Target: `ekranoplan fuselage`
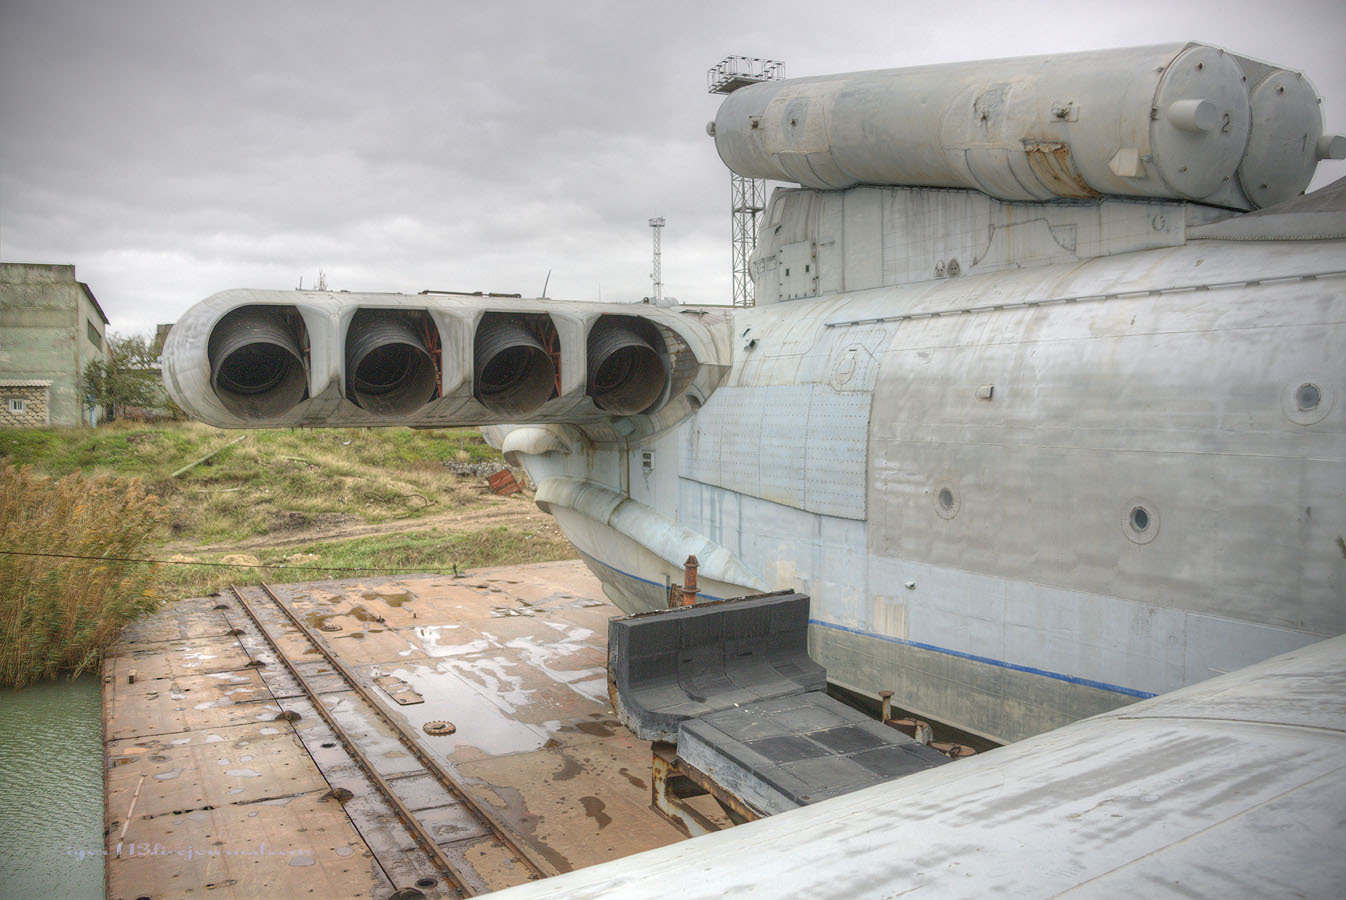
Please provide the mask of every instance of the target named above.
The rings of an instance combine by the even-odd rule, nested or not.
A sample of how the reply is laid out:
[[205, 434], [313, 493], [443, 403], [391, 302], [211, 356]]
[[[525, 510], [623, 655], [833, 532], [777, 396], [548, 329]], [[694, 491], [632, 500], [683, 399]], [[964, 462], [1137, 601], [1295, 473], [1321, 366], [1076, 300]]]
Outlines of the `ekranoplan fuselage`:
[[1342, 157], [1344, 139], [1324, 134], [1316, 96], [1301, 75], [1203, 45], [1189, 44], [761, 83], [728, 96], [712, 129], [722, 158], [741, 175], [797, 182], [772, 196], [753, 263], [758, 305], [750, 309], [597, 304], [474, 296], [231, 291], [203, 300], [176, 324], [164, 352], [165, 383], [192, 415], [223, 427], [478, 424], [537, 481], [537, 504], [551, 513], [623, 610], [661, 607], [688, 554], [698, 556], [704, 597], [793, 588], [813, 596], [812, 652], [837, 682], [869, 695], [891, 688], [902, 706], [1001, 740], [1013, 740], [1346, 631], [1346, 189], [1339, 185], [1301, 198], [1320, 158]]

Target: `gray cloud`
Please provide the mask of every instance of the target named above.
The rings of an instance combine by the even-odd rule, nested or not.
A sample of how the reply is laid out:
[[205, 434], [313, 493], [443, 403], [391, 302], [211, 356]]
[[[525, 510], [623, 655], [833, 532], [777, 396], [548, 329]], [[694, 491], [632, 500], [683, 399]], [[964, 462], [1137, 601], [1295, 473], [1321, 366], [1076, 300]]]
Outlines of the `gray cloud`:
[[[1333, 3], [1309, 0], [1272, 6], [1218, 2], [953, 3], [683, 3], [654, 6], [615, 2], [476, 4], [438, 2], [326, 3], [0, 0], [0, 256], [9, 261], [75, 262], [120, 331], [143, 331], [216, 290], [242, 286], [289, 288], [325, 269], [330, 286], [352, 290], [478, 289], [538, 293], [549, 269], [551, 296], [633, 300], [649, 292], [650, 216], [665, 216], [664, 277], [668, 292], [688, 302], [726, 302], [729, 296], [728, 177], [703, 129], [717, 105], [705, 92], [705, 69], [728, 52], [782, 58], [794, 75], [1195, 39], [1303, 69], [1324, 94], [1328, 127], [1346, 130], [1342, 17]], [[1319, 181], [1341, 175], [1340, 163], [1325, 167]]]

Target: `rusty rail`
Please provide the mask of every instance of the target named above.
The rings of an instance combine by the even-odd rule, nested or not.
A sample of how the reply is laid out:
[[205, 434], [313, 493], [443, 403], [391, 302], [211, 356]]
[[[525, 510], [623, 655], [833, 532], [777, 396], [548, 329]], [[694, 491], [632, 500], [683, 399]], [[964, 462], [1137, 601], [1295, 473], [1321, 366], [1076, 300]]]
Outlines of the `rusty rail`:
[[345, 730], [330, 712], [307, 680], [280, 648], [239, 589], [231, 585], [230, 590], [276, 655], [304, 691], [310, 701], [346, 751], [394, 809], [399, 819], [435, 866], [441, 870], [449, 884], [461, 897], [476, 895], [456, 866], [444, 855], [433, 838], [424, 828]]
[[[425, 753], [403, 725], [390, 716], [370, 690], [333, 654], [322, 640], [264, 583], [259, 588], [282, 614], [308, 641], [330, 667], [370, 708], [392, 731], [411, 755], [535, 877], [544, 878], [557, 873], [556, 869], [535, 853], [515, 840], [504, 824], [486, 807], [477, 801], [432, 757]], [[391, 785], [381, 776], [340, 725], [304, 676], [286, 655], [238, 588], [231, 585], [230, 589], [276, 655], [295, 678], [325, 721], [351, 755], [393, 806], [399, 817], [461, 896], [472, 896], [478, 893], [452, 862], [445, 855], [414, 815], [396, 795]]]

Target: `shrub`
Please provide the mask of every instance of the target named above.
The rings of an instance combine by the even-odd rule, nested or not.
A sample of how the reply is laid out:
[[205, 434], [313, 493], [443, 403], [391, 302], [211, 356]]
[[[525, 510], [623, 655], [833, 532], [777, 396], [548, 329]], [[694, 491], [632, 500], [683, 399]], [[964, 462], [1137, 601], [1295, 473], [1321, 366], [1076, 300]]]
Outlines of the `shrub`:
[[[151, 565], [120, 560], [140, 556], [160, 517], [158, 498], [146, 492], [138, 479], [86, 478], [77, 473], [54, 481], [5, 464], [0, 470], [0, 551], [0, 595], [0, 685], [16, 686], [62, 674], [77, 675], [98, 666], [103, 651], [124, 624], [158, 606], [150, 586], [155, 573]], [[22, 555], [27, 553], [62, 554], [87, 558]]]

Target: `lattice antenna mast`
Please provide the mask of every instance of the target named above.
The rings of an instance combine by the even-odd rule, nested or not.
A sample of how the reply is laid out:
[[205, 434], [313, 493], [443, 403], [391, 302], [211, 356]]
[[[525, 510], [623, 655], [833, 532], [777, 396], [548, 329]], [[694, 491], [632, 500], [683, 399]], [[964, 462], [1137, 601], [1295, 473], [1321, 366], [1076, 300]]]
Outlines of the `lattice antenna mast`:
[[661, 233], [666, 221], [663, 217], [649, 218], [649, 224], [653, 232], [653, 264], [651, 277], [653, 282], [653, 299], [657, 305], [662, 301], [662, 292], [663, 286], [661, 274]]
[[[734, 307], [749, 307], [755, 304], [754, 285], [751, 277], [750, 260], [756, 244], [759, 217], [765, 207], [766, 180], [746, 178], [731, 172], [731, 249]], [[708, 92], [714, 94], [728, 94], [737, 89], [758, 82], [783, 79], [785, 75], [784, 62], [741, 56], [728, 56], [710, 69], [707, 76]]]

